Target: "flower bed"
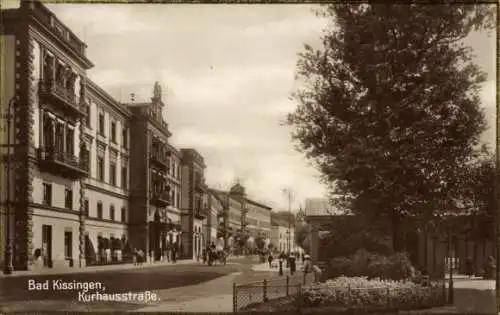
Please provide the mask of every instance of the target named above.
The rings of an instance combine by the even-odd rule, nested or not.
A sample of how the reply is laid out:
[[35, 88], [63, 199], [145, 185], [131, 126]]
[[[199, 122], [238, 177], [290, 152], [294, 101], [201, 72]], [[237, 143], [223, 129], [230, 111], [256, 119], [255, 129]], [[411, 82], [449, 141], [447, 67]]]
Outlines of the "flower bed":
[[426, 309], [442, 306], [445, 304], [443, 287], [438, 285], [424, 286], [408, 281], [398, 281], [374, 279], [369, 279], [365, 277], [341, 277], [322, 283], [315, 283], [304, 287], [299, 294], [278, 299], [263, 303], [258, 303], [244, 307], [241, 311], [245, 312], [288, 313], [300, 310], [300, 314], [349, 314], [353, 312], [371, 314], [377, 313], [391, 314], [400, 311]]
[[324, 283], [316, 283], [304, 288], [297, 298], [302, 307], [331, 306], [345, 307], [351, 309], [414, 309], [432, 307], [444, 304], [443, 288], [439, 286], [424, 286], [408, 281], [398, 281], [374, 279], [369, 279], [365, 277], [340, 277], [333, 280], [329, 280]]

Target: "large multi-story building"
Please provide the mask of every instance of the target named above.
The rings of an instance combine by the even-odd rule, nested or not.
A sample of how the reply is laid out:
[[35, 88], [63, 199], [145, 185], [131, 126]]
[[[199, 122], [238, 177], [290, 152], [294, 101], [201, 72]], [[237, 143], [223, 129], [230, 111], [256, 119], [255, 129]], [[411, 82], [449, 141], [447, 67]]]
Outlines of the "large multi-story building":
[[211, 189], [211, 193], [222, 203], [223, 208], [223, 212], [220, 216], [220, 223], [218, 229], [218, 235], [224, 239], [227, 246], [231, 247], [234, 245], [239, 246], [238, 241], [244, 239], [248, 239], [252, 240], [258, 238], [262, 238], [266, 243], [270, 243], [271, 233], [271, 208], [256, 201], [249, 198], [246, 194], [245, 189], [241, 184], [237, 183], [230, 188], [229, 192], [225, 192], [220, 190]]
[[208, 188], [205, 183], [204, 173], [205, 165], [203, 157], [194, 149], [191, 148], [181, 149], [182, 188], [181, 199], [182, 220], [183, 234], [183, 246], [181, 250], [182, 257], [187, 258], [195, 258], [201, 256], [202, 250], [205, 244], [203, 229], [203, 221], [207, 219], [208, 213], [208, 204], [207, 196]]
[[207, 220], [204, 221], [203, 232], [207, 243], [211, 243], [213, 242], [219, 245], [224, 243], [224, 201], [210, 188], [207, 193], [207, 203], [208, 207]]
[[[5, 169], [6, 176], [2, 176], [2, 218], [3, 249], [12, 245], [8, 250], [2, 250], [2, 261], [13, 262], [14, 269], [21, 270], [29, 269], [34, 258], [44, 257], [43, 264], [47, 266], [67, 266], [84, 264], [84, 257], [81, 253], [85, 241], [82, 226], [86, 225], [83, 206], [85, 178], [88, 174], [87, 162], [80, 160], [80, 146], [83, 139], [83, 126], [85, 119], [86, 70], [93, 66], [86, 56], [85, 51], [86, 46], [47, 9], [39, 2], [21, 2], [21, 8], [2, 11], [2, 59], [2, 112], [6, 114], [11, 103], [15, 119], [7, 119], [12, 125], [9, 139], [3, 136], [2, 147], [2, 174]], [[7, 146], [9, 140], [14, 146]]]
[[129, 127], [128, 122], [131, 116], [131, 112], [115, 100], [93, 82], [88, 81], [85, 107], [87, 118], [84, 123], [81, 150], [82, 155], [87, 163], [88, 176], [84, 181], [83, 211], [85, 216], [85, 224], [82, 228], [85, 235], [86, 264], [100, 263], [111, 260], [110, 250], [122, 247], [116, 243], [127, 242], [128, 227], [127, 225], [129, 209], [129, 174], [130, 166]]
[[242, 187], [237, 185], [228, 193], [214, 191], [209, 194], [204, 177], [205, 162], [201, 154], [194, 149], [177, 150], [170, 142], [171, 132], [164, 118], [165, 108], [160, 84], [155, 83], [151, 102], [123, 104], [118, 102], [101, 88], [87, 78], [86, 73], [93, 65], [86, 55], [86, 46], [39, 1], [22, 1], [19, 9], [2, 10], [0, 66], [1, 103], [0, 138], [1, 167], [0, 180], [0, 262], [5, 271], [31, 269], [35, 267], [81, 267], [123, 259], [122, 252], [141, 249], [153, 260], [161, 260], [169, 243], [178, 248], [182, 258], [197, 258], [206, 243], [221, 236], [218, 226], [223, 227], [226, 243], [242, 233], [257, 236], [267, 236], [270, 232], [269, 208], [247, 198]]
[[[173, 180], [171, 173], [171, 159], [172, 153], [169, 149], [168, 143], [171, 133], [163, 117], [163, 109], [165, 105], [162, 100], [161, 86], [157, 82], [154, 87], [153, 96], [150, 103], [138, 103], [126, 104], [133, 114], [131, 121], [131, 131], [134, 136], [134, 149], [131, 154], [130, 165], [131, 169], [130, 192], [130, 205], [133, 210], [129, 215], [130, 220], [129, 233], [130, 240], [134, 247], [146, 250], [151, 260], [160, 260], [169, 240], [168, 233], [173, 221], [168, 219], [168, 209], [172, 203], [172, 188], [170, 184]], [[172, 242], [176, 244], [179, 240], [178, 234]]]

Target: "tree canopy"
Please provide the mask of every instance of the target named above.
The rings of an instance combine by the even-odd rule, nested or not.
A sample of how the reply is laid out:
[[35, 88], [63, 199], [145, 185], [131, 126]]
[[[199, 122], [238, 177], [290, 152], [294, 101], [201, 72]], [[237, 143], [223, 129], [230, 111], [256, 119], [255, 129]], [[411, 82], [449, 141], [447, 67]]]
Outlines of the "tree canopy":
[[391, 222], [395, 250], [401, 248], [398, 225], [405, 216], [425, 221], [449, 209], [459, 186], [455, 178], [456, 170], [467, 161], [477, 148], [486, 125], [479, 95], [480, 87], [487, 75], [472, 61], [472, 50], [463, 41], [473, 30], [491, 29], [494, 12], [489, 6], [471, 5], [418, 5], [368, 4], [350, 5], [333, 4], [325, 6], [319, 13], [335, 22], [325, 30], [320, 49], [306, 45], [297, 62], [297, 79], [302, 85], [293, 96], [299, 106], [288, 116], [287, 123], [294, 128], [293, 137], [299, 150], [315, 163], [333, 195], [343, 197], [338, 199], [356, 214], [361, 214], [374, 222], [383, 220]]

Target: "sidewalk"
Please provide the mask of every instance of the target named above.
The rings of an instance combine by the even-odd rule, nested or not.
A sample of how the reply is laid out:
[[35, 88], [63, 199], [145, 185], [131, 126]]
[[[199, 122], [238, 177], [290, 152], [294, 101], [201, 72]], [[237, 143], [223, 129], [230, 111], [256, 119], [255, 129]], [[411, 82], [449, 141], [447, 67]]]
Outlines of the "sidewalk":
[[140, 266], [132, 264], [134, 263], [124, 264], [105, 265], [99, 266], [91, 266], [79, 268], [80, 267], [68, 268], [51, 268], [41, 269], [26, 271], [14, 271], [11, 275], [6, 275], [0, 272], [0, 278], [7, 277], [19, 277], [23, 276], [46, 275], [68, 274], [79, 273], [90, 273], [104, 271], [124, 270], [135, 269], [153, 268], [158, 267], [171, 266], [193, 264], [202, 264], [194, 259], [187, 259], [185, 260], [179, 260], [175, 263], [165, 261], [159, 262], [155, 262], [145, 263]]
[[162, 301], [157, 304], [134, 310], [132, 312], [219, 312], [232, 312], [232, 306], [233, 300], [231, 284], [237, 276], [242, 273], [238, 272], [200, 284], [184, 287], [180, 287], [167, 290], [160, 293], [162, 297]]
[[[264, 263], [260, 263], [252, 266], [252, 270], [256, 271], [275, 272], [279, 272], [279, 262], [274, 260], [273, 265], [277, 265], [277, 268], [270, 268], [268, 262]], [[290, 272], [288, 267], [287, 269], [286, 264], [287, 263], [283, 263], [283, 273], [286, 274]], [[297, 271], [300, 271], [302, 267], [302, 263], [297, 263], [296, 266]]]

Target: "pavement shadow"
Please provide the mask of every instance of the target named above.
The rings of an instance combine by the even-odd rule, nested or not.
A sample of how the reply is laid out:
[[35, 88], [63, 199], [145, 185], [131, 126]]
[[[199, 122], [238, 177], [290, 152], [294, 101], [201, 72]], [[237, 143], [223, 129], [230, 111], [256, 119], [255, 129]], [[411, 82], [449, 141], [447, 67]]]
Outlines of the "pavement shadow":
[[458, 311], [462, 313], [485, 314], [496, 314], [496, 296], [494, 290], [481, 290], [469, 288], [455, 288], [454, 293], [454, 304]]

